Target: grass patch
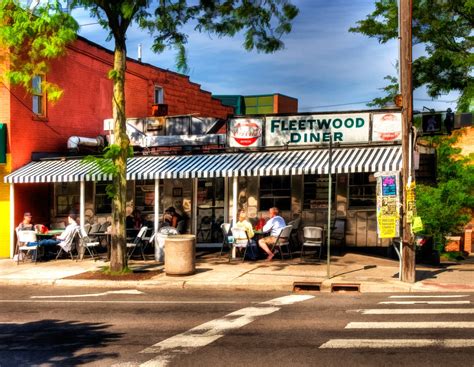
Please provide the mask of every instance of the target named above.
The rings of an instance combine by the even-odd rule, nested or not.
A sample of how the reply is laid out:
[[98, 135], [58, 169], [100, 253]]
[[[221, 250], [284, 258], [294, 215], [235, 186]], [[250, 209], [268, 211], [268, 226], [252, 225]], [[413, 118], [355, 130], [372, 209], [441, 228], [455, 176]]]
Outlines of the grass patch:
[[445, 260], [454, 261], [460, 261], [465, 260], [465, 256], [463, 252], [459, 251], [455, 251], [457, 252], [445, 252], [440, 254], [441, 259]]
[[111, 271], [109, 266], [103, 266], [100, 272], [103, 274], [110, 276], [120, 276], [127, 275], [133, 273], [133, 270], [128, 267], [128, 266], [123, 269], [122, 271], [118, 272]]

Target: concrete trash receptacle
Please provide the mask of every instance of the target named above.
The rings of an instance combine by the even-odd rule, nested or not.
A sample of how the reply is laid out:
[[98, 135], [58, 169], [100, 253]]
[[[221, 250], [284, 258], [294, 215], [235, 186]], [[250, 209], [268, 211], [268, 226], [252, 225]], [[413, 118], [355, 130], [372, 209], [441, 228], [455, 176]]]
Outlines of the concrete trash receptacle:
[[165, 271], [167, 275], [190, 275], [195, 273], [195, 252], [196, 236], [192, 235], [175, 235], [169, 236], [165, 239]]

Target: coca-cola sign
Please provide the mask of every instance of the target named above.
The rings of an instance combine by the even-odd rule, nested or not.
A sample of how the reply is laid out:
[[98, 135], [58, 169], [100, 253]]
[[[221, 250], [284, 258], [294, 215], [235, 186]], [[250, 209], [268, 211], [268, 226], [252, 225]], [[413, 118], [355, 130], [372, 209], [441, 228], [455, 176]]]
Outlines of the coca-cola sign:
[[229, 130], [230, 140], [230, 147], [260, 147], [262, 144], [262, 134], [263, 120], [256, 118], [239, 118], [230, 120]]

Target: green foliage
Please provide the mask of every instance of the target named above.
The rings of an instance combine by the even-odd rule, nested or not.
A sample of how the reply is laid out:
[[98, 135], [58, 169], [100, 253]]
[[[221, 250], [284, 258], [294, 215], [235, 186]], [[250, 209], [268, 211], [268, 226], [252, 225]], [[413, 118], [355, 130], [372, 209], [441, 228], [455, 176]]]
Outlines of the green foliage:
[[470, 221], [474, 208], [474, 167], [472, 157], [465, 157], [459, 156], [460, 149], [452, 147], [458, 137], [458, 133], [451, 137], [436, 137], [434, 143], [437, 144], [437, 186], [418, 185], [416, 190], [417, 204], [417, 212], [422, 218], [425, 228], [424, 232], [434, 237], [435, 243], [444, 244], [444, 236], [453, 233], [459, 233], [466, 224]]
[[[67, 45], [75, 39], [78, 26], [75, 20], [68, 14], [62, 12], [58, 1], [44, 2], [32, 9], [25, 9], [20, 6], [20, 2], [16, 0], [1, 0], [0, 5], [0, 30], [0, 47], [9, 49], [9, 53], [3, 53], [3, 58], [7, 57], [10, 65], [5, 75], [11, 84], [22, 85], [27, 91], [32, 92], [32, 78], [36, 75], [46, 75], [49, 70], [49, 61], [64, 54]], [[43, 79], [41, 87], [46, 92], [48, 100], [53, 101], [58, 100], [62, 94], [60, 87]], [[0, 62], [8, 60], [0, 59]]]
[[399, 87], [397, 78], [392, 76], [385, 76], [384, 79], [390, 82], [388, 85], [380, 89], [385, 92], [385, 96], [376, 98], [372, 101], [367, 104], [370, 107], [384, 107], [388, 105], [386, 104], [394, 103], [394, 98], [398, 93]]
[[[425, 53], [413, 61], [413, 85], [415, 89], [425, 85], [429, 95], [434, 98], [451, 91], [458, 91], [462, 94], [457, 111], [466, 111], [466, 107], [474, 97], [472, 68], [474, 61], [471, 51], [474, 45], [474, 39], [472, 31], [474, 24], [474, 6], [472, 0], [451, 0], [447, 1], [437, 0], [413, 0], [413, 43], [424, 45]], [[397, 0], [376, 0], [375, 5], [375, 10], [364, 19], [357, 22], [357, 26], [350, 28], [351, 32], [361, 33], [367, 36], [376, 38], [381, 44], [398, 37], [398, 21]]]

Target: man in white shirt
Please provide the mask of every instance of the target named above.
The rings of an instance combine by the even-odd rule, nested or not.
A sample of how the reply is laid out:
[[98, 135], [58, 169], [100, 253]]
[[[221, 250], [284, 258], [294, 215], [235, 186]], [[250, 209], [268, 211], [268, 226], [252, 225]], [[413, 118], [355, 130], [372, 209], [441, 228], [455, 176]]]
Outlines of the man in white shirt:
[[259, 245], [267, 254], [267, 261], [271, 261], [275, 254], [270, 250], [269, 246], [274, 245], [279, 235], [282, 228], [286, 226], [285, 220], [279, 215], [279, 211], [277, 207], [273, 207], [269, 209], [269, 213], [270, 219], [267, 221], [262, 230], [264, 232], [269, 232], [270, 235], [259, 240]]
[[40, 246], [52, 246], [57, 245], [62, 247], [66, 253], [70, 251], [74, 243], [74, 238], [77, 233], [78, 227], [76, 220], [77, 216], [74, 212], [68, 215], [68, 224], [62, 234], [56, 237], [56, 239], [47, 239], [39, 241], [38, 244]]

